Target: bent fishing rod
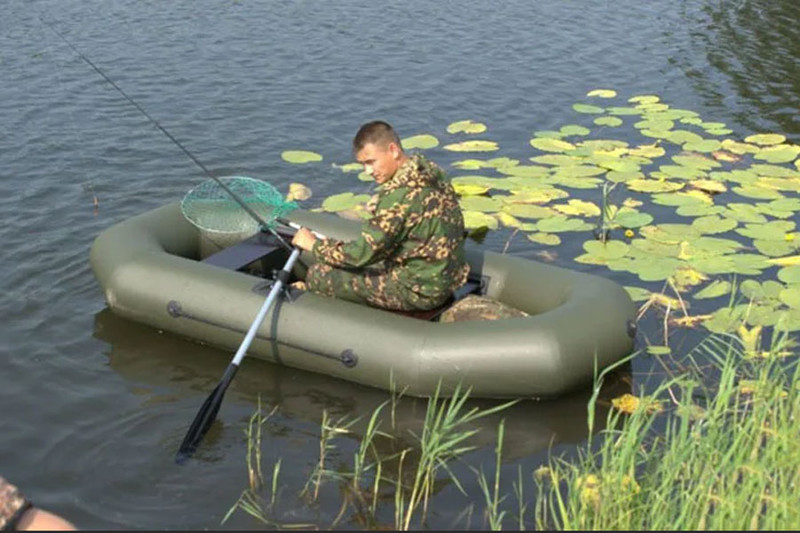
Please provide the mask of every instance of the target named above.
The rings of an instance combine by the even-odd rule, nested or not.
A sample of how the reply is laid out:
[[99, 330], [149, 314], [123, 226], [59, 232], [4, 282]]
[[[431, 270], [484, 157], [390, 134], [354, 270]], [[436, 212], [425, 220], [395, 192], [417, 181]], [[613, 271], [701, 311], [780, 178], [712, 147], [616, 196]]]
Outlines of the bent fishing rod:
[[[211, 178], [223, 189], [255, 220], [262, 229], [268, 231], [285, 247], [291, 252], [293, 248], [285, 239], [272, 228], [249, 206], [221, 180], [210, 172], [202, 162], [195, 156], [140, 105], [135, 101], [116, 83], [69, 41], [66, 37], [47, 21], [39, 17], [41, 22], [46, 25], [74, 51], [77, 55], [106, 81], [151, 122], [209, 177]], [[299, 229], [300, 225], [280, 218], [276, 218], [277, 222], [295, 229]]]

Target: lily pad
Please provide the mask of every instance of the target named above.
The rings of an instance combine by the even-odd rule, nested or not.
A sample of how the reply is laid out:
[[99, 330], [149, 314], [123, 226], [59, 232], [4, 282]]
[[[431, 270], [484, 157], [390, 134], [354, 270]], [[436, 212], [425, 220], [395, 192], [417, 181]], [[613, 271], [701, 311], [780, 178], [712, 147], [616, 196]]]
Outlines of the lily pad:
[[780, 301], [792, 308], [796, 309], [800, 309], [800, 285], [794, 285], [782, 290], [779, 296]]
[[729, 281], [723, 280], [716, 280], [693, 295], [693, 298], [698, 299], [707, 299], [719, 297], [730, 293], [732, 285]]
[[752, 144], [746, 143], [737, 142], [730, 139], [726, 139], [722, 141], [722, 148], [726, 150], [735, 154], [743, 155], [748, 153], [753, 154], [758, 153], [761, 149], [757, 146]]
[[596, 106], [587, 104], [575, 103], [572, 107], [576, 112], [586, 114], [600, 114], [604, 112], [603, 108]]
[[499, 227], [499, 222], [495, 217], [481, 212], [471, 211], [463, 211], [464, 224], [466, 229], [475, 229], [485, 227], [494, 230]]
[[546, 218], [555, 215], [556, 213], [552, 208], [538, 205], [526, 204], [507, 204], [503, 207], [502, 211], [516, 217], [537, 219]]
[[623, 123], [622, 119], [616, 117], [610, 116], [604, 116], [602, 117], [598, 117], [594, 119], [593, 123], [600, 126], [615, 127], [620, 127]]
[[717, 194], [722, 193], [728, 191], [725, 185], [719, 181], [707, 179], [696, 179], [689, 182], [689, 185], [694, 188], [698, 189], [706, 193]]
[[692, 223], [692, 227], [694, 228], [699, 232], [705, 234], [713, 234], [724, 233], [733, 229], [738, 225], [737, 220], [722, 218], [717, 215], [698, 217]]
[[795, 266], [789, 266], [781, 268], [778, 272], [777, 277], [785, 283], [789, 284], [793, 284], [800, 283], [800, 264]]
[[404, 150], [421, 149], [428, 149], [433, 148], [439, 145], [438, 139], [432, 135], [426, 134], [419, 135], [408, 137], [401, 140], [401, 144]]
[[555, 233], [573, 231], [584, 231], [593, 229], [592, 225], [587, 223], [580, 219], [567, 217], [562, 215], [558, 215], [538, 221], [537, 227], [539, 231], [549, 233]]
[[572, 199], [566, 204], [555, 204], [551, 207], [557, 211], [561, 212], [562, 214], [589, 217], [599, 216], [601, 212], [600, 208], [595, 204], [591, 202], [576, 199]]
[[731, 218], [746, 223], [765, 223], [767, 220], [758, 210], [755, 206], [749, 204], [737, 203], [729, 203], [723, 216], [727, 218]]
[[557, 235], [549, 233], [532, 233], [527, 235], [528, 239], [534, 242], [554, 246], [561, 244], [561, 238]]
[[643, 113], [643, 110], [632, 107], [610, 107], [605, 110], [611, 115], [620, 116], [624, 116], [639, 115]]
[[649, 299], [652, 293], [648, 290], [640, 287], [630, 286], [624, 286], [624, 288], [628, 293], [632, 301], [637, 302], [641, 301], [645, 301]]
[[314, 152], [298, 150], [289, 150], [282, 152], [281, 156], [284, 161], [295, 164], [303, 164], [305, 163], [322, 161], [322, 156]]
[[613, 223], [614, 223], [624, 228], [637, 228], [645, 226], [653, 222], [653, 218], [650, 214], [644, 213], [629, 209], [622, 209], [613, 217]]
[[746, 224], [744, 228], [740, 228], [735, 231], [741, 235], [755, 239], [779, 240], [784, 241], [786, 233], [795, 230], [795, 223], [791, 221], [776, 220], [760, 224], [756, 224], [752, 223]]
[[786, 136], [779, 134], [772, 134], [769, 133], [765, 134], [760, 134], [750, 135], [743, 140], [748, 143], [765, 146], [770, 145], [775, 145], [780, 144], [786, 141]]
[[586, 96], [592, 97], [607, 98], [613, 98], [617, 96], [617, 92], [613, 90], [607, 89], [596, 89], [588, 92]]
[[499, 149], [499, 147], [497, 143], [493, 141], [481, 140], [473, 140], [471, 141], [465, 141], [458, 143], [449, 144], [444, 146], [443, 149], [451, 151], [462, 152], [482, 152], [495, 151]]
[[757, 153], [753, 157], [758, 160], [763, 160], [772, 163], [787, 163], [795, 160], [800, 152], [800, 146], [792, 145], [785, 145], [770, 146], [762, 149]]
[[713, 139], [704, 139], [704, 140], [692, 142], [687, 142], [683, 144], [683, 149], [689, 151], [710, 153], [721, 149], [721, 144], [719, 140]]
[[758, 199], [774, 199], [783, 198], [782, 194], [776, 190], [756, 185], [743, 185], [743, 186], [732, 187], [732, 191], [743, 197]]
[[604, 243], [597, 240], [591, 240], [583, 243], [584, 250], [589, 254], [602, 257], [606, 259], [612, 259], [624, 257], [628, 251], [629, 245], [619, 241], [607, 241]]
[[585, 127], [577, 125], [566, 125], [561, 127], [560, 132], [564, 136], [584, 136], [590, 134], [591, 130]]
[[466, 196], [459, 200], [462, 210], [469, 211], [475, 211], [487, 213], [488, 212], [495, 212], [500, 210], [503, 205], [501, 201], [495, 198], [483, 196]]
[[534, 147], [540, 150], [550, 152], [564, 152], [575, 149], [575, 145], [571, 143], [559, 139], [541, 138], [535, 138], [530, 140], [530, 144]]
[[447, 126], [447, 132], [451, 134], [461, 133], [476, 134], [485, 132], [487, 128], [485, 124], [479, 122], [475, 122], [471, 120], [463, 120], [461, 121], [454, 122]]
[[363, 164], [356, 162], [349, 163], [342, 165], [338, 165], [333, 162], [332, 166], [339, 169], [344, 173], [354, 172], [358, 172], [362, 171], [364, 167]]
[[331, 212], [337, 212], [350, 210], [369, 201], [370, 195], [363, 194], [355, 195], [351, 192], [346, 192], [344, 193], [336, 194], [329, 197], [324, 200], [321, 207], [324, 211]]
[[312, 196], [312, 192], [310, 188], [302, 184], [298, 183], [291, 183], [289, 186], [289, 190], [286, 199], [288, 201], [292, 201], [296, 200], [303, 201], [308, 199]]
[[635, 179], [630, 181], [626, 182], [626, 186], [631, 190], [639, 192], [652, 193], [667, 192], [671, 192], [679, 190], [683, 188], [685, 184], [678, 182], [673, 182], [664, 180], [642, 179]]

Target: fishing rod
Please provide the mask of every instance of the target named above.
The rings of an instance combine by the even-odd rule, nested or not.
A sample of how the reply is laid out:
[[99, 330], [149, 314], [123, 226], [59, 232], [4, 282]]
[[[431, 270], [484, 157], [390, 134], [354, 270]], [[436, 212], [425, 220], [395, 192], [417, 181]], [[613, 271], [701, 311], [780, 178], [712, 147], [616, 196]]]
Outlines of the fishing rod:
[[[209, 177], [211, 178], [223, 189], [258, 223], [262, 230], [267, 230], [286, 248], [291, 252], [293, 248], [285, 239], [272, 228], [249, 206], [221, 180], [210, 172], [205, 165], [141, 106], [135, 101], [116, 83], [70, 42], [66, 37], [47, 21], [39, 17], [40, 21], [47, 26], [58, 36], [86, 63], [114, 88], [130, 103], [151, 122]], [[299, 225], [277, 217], [275, 220], [294, 229], [299, 229]]]

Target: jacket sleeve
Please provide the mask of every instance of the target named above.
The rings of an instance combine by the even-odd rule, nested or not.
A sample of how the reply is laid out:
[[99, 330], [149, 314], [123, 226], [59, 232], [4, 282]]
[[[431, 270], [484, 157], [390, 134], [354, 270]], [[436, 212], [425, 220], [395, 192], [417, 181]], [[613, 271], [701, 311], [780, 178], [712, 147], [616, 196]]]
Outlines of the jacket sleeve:
[[312, 250], [316, 259], [335, 267], [352, 268], [361, 268], [381, 261], [391, 254], [401, 241], [405, 223], [407, 206], [403, 200], [405, 195], [396, 190], [380, 199], [372, 217], [364, 223], [360, 236], [352, 241], [343, 241], [330, 238], [318, 240]]

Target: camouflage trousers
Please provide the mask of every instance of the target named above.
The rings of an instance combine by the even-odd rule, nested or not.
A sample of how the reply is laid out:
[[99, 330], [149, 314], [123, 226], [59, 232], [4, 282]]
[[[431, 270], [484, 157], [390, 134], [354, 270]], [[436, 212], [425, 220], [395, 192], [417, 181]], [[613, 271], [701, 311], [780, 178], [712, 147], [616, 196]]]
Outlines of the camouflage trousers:
[[308, 290], [330, 297], [334, 297], [354, 302], [392, 310], [426, 310], [435, 308], [445, 303], [449, 297], [448, 293], [438, 298], [429, 298], [409, 290], [392, 277], [390, 272], [384, 271], [350, 270], [335, 268], [323, 263], [317, 263], [310, 267], [306, 276], [306, 283]]

